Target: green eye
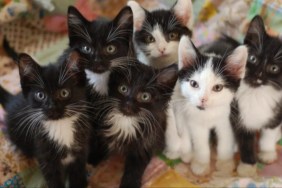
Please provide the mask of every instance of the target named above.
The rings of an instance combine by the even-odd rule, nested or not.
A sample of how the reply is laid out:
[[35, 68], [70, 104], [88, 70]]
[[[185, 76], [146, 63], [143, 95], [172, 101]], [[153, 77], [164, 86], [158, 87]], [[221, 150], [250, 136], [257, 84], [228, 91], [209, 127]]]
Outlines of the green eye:
[[118, 87], [118, 91], [122, 94], [125, 95], [128, 91], [128, 87], [126, 85], [122, 85]]
[[267, 70], [269, 73], [276, 74], [280, 72], [280, 67], [277, 65], [269, 65], [267, 68]]
[[170, 34], [169, 32], [168, 38], [169, 36], [169, 40], [177, 40], [179, 38], [179, 34], [176, 32], [171, 32]]
[[92, 51], [91, 47], [90, 47], [86, 45], [82, 46], [81, 49], [82, 53], [87, 54], [93, 53], [92, 52]]
[[146, 92], [142, 92], [144, 93], [140, 93], [138, 96], [138, 101], [141, 102], [150, 102], [152, 98], [150, 93]]
[[155, 40], [153, 36], [149, 35], [146, 37], [146, 42], [149, 43], [155, 42]]
[[213, 90], [213, 91], [218, 92], [219, 92], [223, 89], [223, 85], [221, 84], [216, 84], [218, 85], [214, 85]]
[[252, 54], [249, 58], [249, 62], [253, 64], [255, 64], [257, 62], [257, 58], [253, 55]]
[[43, 92], [40, 91], [36, 92], [34, 96], [37, 101], [39, 101], [39, 102], [44, 100], [45, 98], [46, 97], [44, 92]]
[[117, 50], [116, 46], [112, 45], [108, 45], [106, 48], [106, 52], [109, 54], [114, 54], [118, 51]]
[[65, 99], [68, 98], [69, 98], [70, 94], [70, 90], [66, 89], [62, 89], [60, 92], [60, 97]]

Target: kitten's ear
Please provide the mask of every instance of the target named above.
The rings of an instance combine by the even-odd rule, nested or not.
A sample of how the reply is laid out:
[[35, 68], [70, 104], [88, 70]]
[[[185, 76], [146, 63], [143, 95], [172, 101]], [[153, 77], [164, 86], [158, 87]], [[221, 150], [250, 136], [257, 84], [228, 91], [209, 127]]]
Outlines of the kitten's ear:
[[173, 11], [176, 16], [181, 22], [182, 24], [186, 26], [190, 29], [193, 27], [193, 6], [191, 0], [177, 0], [177, 1], [173, 7], [172, 8]]
[[128, 1], [127, 5], [132, 9], [134, 22], [134, 31], [140, 31], [142, 28], [143, 23], [146, 17], [146, 14], [145, 9], [140, 6], [136, 1], [130, 0], [132, 1]]
[[128, 29], [133, 30], [133, 15], [132, 11], [130, 7], [127, 6], [123, 8], [116, 17], [113, 22], [119, 27], [117, 28], [126, 29], [124, 28]]
[[79, 61], [80, 57], [78, 52], [77, 51], [73, 51], [69, 53], [65, 62], [65, 66], [67, 70], [67, 72], [69, 72], [71, 74], [75, 72], [81, 72], [85, 69], [84, 68], [81, 62]]
[[157, 77], [157, 81], [159, 85], [161, 85], [173, 88], [177, 80], [178, 76], [178, 71], [177, 64], [173, 64], [171, 65], [160, 70], [160, 71]]
[[226, 65], [227, 71], [233, 76], [239, 78], [237, 79], [241, 79], [243, 78], [245, 74], [245, 70], [248, 56], [248, 50], [246, 46], [244, 45], [240, 45], [242, 46], [237, 47], [226, 59], [227, 64]]
[[193, 66], [197, 58], [198, 54], [198, 52], [196, 48], [188, 36], [182, 36], [179, 44], [178, 53], [178, 64], [179, 70], [183, 68], [188, 68], [191, 66]]
[[73, 27], [76, 25], [80, 25], [84, 24], [89, 21], [87, 20], [86, 20], [82, 14], [73, 6], [69, 6], [68, 9], [68, 24], [69, 30], [72, 26]]
[[255, 46], [259, 46], [263, 45], [259, 43], [261, 43], [263, 38], [266, 33], [266, 32], [263, 20], [259, 15], [258, 15], [254, 17], [250, 23], [248, 30], [245, 37], [244, 43], [247, 44], [253, 44]]
[[19, 73], [21, 80], [21, 82], [28, 82], [41, 80], [37, 78], [40, 74], [40, 72], [39, 72], [41, 68], [32, 57], [27, 54], [23, 53], [21, 53], [20, 55], [19, 53], [18, 61]]

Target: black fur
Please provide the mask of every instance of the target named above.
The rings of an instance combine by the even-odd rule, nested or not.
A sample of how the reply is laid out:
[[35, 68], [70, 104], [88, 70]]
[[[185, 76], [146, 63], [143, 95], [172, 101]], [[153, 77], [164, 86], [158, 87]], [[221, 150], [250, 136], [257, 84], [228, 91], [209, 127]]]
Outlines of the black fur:
[[[22, 90], [17, 96], [9, 97], [9, 101], [5, 101], [6, 121], [8, 132], [10, 139], [22, 152], [30, 157], [35, 157], [39, 163], [40, 168], [45, 178], [48, 187], [65, 187], [65, 180], [68, 179], [70, 187], [86, 187], [87, 183], [85, 166], [88, 153], [88, 143], [90, 127], [87, 123], [87, 115], [88, 108], [86, 104], [86, 96], [85, 91], [86, 79], [83, 67], [79, 61], [79, 56], [77, 52], [73, 51], [66, 55], [64, 61], [43, 67], [39, 66], [28, 54], [20, 54], [18, 63]], [[74, 129], [74, 143], [69, 147], [60, 144], [48, 136], [48, 132], [44, 128], [45, 121], [56, 121], [78, 115], [78, 119], [74, 121], [73, 125]], [[74, 161], [66, 165], [62, 164], [61, 160], [70, 154], [74, 157]], [[69, 91], [69, 95], [65, 94]]]
[[[166, 112], [168, 105], [177, 77], [177, 66], [175, 65], [159, 70], [154, 69], [141, 63], [137, 62], [124, 67], [114, 68], [110, 76], [109, 85], [109, 97], [96, 104], [97, 108], [100, 108], [100, 117], [97, 117], [97, 135], [94, 135], [96, 141], [92, 143], [91, 150], [95, 151], [90, 154], [89, 160], [92, 164], [96, 164], [104, 157], [114, 152], [122, 153], [125, 157], [125, 167], [120, 187], [133, 187], [137, 188], [141, 186], [141, 179], [145, 169], [154, 154], [163, 150], [164, 146], [164, 132], [166, 128]], [[109, 115], [113, 110], [115, 114], [119, 113], [126, 117], [133, 117], [140, 118], [145, 115], [146, 119], [139, 121], [136, 129], [136, 136], [128, 137], [124, 139], [119, 139], [120, 132], [108, 136], [106, 131], [110, 131], [111, 127], [119, 125], [109, 123]], [[150, 100], [146, 102], [142, 101], [140, 97], [145, 93], [143, 92], [148, 92], [151, 96]], [[122, 85], [127, 87], [127, 92], [123, 93], [120, 90]], [[103, 151], [98, 158], [96, 151]]]

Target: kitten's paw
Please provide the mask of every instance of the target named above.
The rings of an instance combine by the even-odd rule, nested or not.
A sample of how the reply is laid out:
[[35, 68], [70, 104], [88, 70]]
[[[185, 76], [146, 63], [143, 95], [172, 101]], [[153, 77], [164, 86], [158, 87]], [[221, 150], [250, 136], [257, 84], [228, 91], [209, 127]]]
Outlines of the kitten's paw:
[[208, 163], [202, 163], [196, 160], [193, 160], [191, 164], [191, 168], [192, 172], [196, 175], [201, 176], [207, 175], [210, 171], [210, 164]]
[[256, 164], [253, 165], [244, 163], [242, 162], [241, 161], [237, 168], [237, 170], [238, 176], [245, 177], [257, 177], [257, 171]]
[[190, 152], [186, 153], [182, 153], [181, 156], [181, 160], [185, 163], [189, 163], [191, 161], [192, 157], [192, 153]]
[[224, 177], [228, 177], [232, 176], [235, 168], [235, 163], [233, 159], [229, 159], [231, 160], [217, 160], [216, 165], [216, 170], [215, 175], [217, 176]]
[[163, 152], [166, 157], [170, 159], [174, 159], [172, 160], [180, 158], [180, 152], [176, 151], [168, 150], [166, 150]]
[[260, 161], [267, 164], [271, 164], [272, 163], [276, 160], [277, 160], [278, 156], [276, 151], [272, 151], [268, 152], [261, 151], [260, 153], [259, 151], [258, 157]]

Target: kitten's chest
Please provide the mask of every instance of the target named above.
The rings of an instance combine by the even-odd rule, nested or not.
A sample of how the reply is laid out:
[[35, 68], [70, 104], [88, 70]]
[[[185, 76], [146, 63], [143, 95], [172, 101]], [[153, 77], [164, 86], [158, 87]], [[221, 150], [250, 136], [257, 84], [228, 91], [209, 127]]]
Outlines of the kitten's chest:
[[111, 71], [107, 71], [105, 72], [100, 74], [92, 72], [92, 71], [85, 69], [86, 76], [88, 80], [89, 85], [91, 86], [94, 91], [101, 95], [108, 95], [108, 83], [110, 72]]
[[277, 107], [281, 101], [282, 97], [282, 93], [269, 86], [261, 86], [258, 88], [252, 88], [248, 87], [245, 83], [242, 83], [236, 95], [236, 98], [238, 102], [239, 111], [241, 120], [244, 126], [248, 129], [255, 130], [259, 130], [265, 126], [273, 119], [277, 112], [276, 111]]

